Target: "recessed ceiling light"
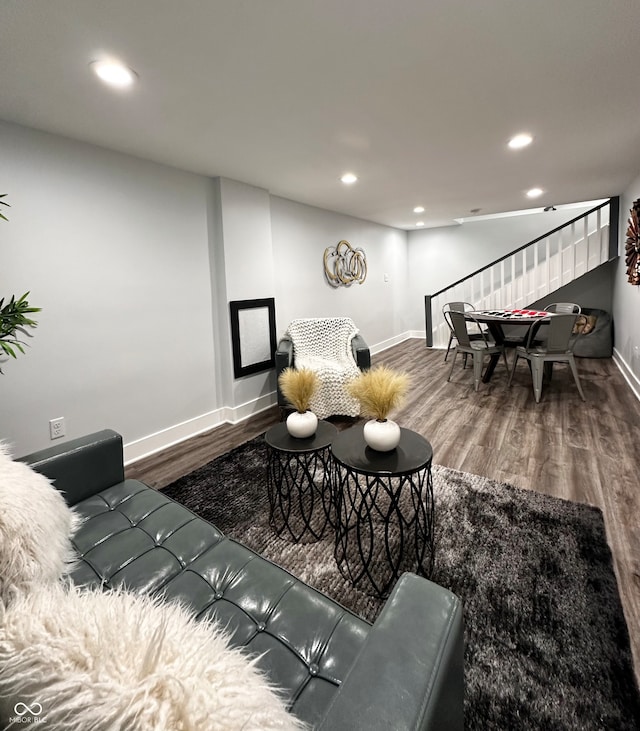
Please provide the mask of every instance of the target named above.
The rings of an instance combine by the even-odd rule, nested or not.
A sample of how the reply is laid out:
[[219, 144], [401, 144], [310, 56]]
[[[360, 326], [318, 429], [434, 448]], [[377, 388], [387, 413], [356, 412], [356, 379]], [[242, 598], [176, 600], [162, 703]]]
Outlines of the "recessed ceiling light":
[[425, 225], [424, 222], [425, 221], [417, 221], [415, 225], [417, 226], [415, 227], [423, 227]]
[[544, 191], [540, 188], [535, 187], [527, 191], [526, 195], [531, 198], [535, 198], [538, 197], [544, 193]]
[[352, 173], [346, 173], [342, 175], [340, 179], [342, 183], [347, 184], [351, 184], [355, 183], [358, 179], [356, 175]]
[[413, 212], [418, 214], [424, 212], [425, 210], [424, 206], [416, 206], [413, 210]]
[[531, 135], [527, 133], [521, 133], [509, 139], [508, 146], [513, 149], [519, 149], [527, 146], [531, 143], [533, 139]]
[[125, 88], [131, 86], [137, 78], [137, 74], [130, 68], [119, 62], [111, 60], [92, 61], [90, 66], [96, 75], [107, 84], [113, 87], [120, 88]]

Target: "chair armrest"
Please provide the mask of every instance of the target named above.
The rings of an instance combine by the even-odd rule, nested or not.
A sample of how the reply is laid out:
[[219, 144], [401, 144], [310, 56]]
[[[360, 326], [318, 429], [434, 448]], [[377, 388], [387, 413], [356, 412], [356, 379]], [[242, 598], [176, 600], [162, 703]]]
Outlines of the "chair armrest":
[[406, 572], [397, 583], [369, 634], [360, 653], [318, 728], [324, 731], [388, 730], [462, 731], [464, 725], [463, 624], [461, 603], [455, 595], [434, 583]]
[[279, 341], [275, 355], [276, 372], [279, 373], [287, 367], [293, 366], [293, 343], [289, 338], [284, 338]]
[[356, 334], [351, 341], [351, 345], [354, 358], [360, 370], [368, 370], [371, 366], [370, 350], [365, 340], [360, 334]]
[[64, 494], [66, 502], [71, 506], [90, 496], [124, 480], [123, 444], [121, 435], [112, 430], [103, 430], [18, 458], [55, 482], [54, 486]]
[[289, 405], [281, 391], [278, 379], [280, 373], [288, 367], [293, 367], [293, 341], [285, 337], [279, 341], [275, 355], [276, 379], [277, 399], [277, 403], [280, 407], [285, 408]]

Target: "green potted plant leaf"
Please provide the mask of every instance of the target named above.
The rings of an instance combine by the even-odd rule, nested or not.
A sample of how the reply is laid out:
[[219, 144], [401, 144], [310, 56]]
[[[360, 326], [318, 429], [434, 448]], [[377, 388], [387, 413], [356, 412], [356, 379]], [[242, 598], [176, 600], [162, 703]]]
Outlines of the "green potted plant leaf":
[[[38, 323], [28, 315], [39, 312], [41, 308], [31, 306], [27, 299], [29, 291], [17, 299], [13, 294], [5, 304], [5, 297], [0, 298], [0, 354], [4, 354], [13, 358], [17, 358], [17, 352], [24, 353], [24, 341], [19, 339], [19, 335], [28, 336], [27, 328], [35, 328]], [[7, 202], [1, 199], [6, 197], [6, 194], [0, 194], [0, 205], [9, 206]], [[7, 217], [0, 211], [0, 219], [7, 221]], [[0, 375], [3, 371], [0, 367]]]

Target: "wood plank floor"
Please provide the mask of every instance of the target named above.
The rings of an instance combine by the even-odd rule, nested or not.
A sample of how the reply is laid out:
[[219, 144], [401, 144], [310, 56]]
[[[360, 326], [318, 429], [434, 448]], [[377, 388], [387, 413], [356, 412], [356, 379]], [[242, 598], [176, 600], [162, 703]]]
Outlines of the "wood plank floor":
[[[640, 442], [640, 405], [611, 359], [576, 359], [587, 402], [581, 402], [568, 367], [556, 365], [552, 382], [544, 384], [541, 403], [535, 404], [529, 370], [525, 362], [520, 360], [510, 389], [504, 364], [498, 364], [491, 382], [474, 391], [471, 367], [463, 370], [459, 357], [450, 383], [446, 380], [451, 362], [445, 364], [443, 351], [427, 349], [423, 340], [410, 339], [372, 358], [374, 364], [383, 363], [411, 374], [410, 396], [394, 418], [403, 426], [423, 434], [433, 445], [435, 463], [567, 499], [588, 503], [602, 509], [634, 653], [636, 677], [640, 686], [640, 481], [638, 477], [638, 446]], [[224, 425], [129, 466], [126, 473], [159, 488], [259, 434], [280, 419], [279, 409], [274, 407], [237, 426]], [[353, 420], [334, 420], [341, 429], [350, 426]]]

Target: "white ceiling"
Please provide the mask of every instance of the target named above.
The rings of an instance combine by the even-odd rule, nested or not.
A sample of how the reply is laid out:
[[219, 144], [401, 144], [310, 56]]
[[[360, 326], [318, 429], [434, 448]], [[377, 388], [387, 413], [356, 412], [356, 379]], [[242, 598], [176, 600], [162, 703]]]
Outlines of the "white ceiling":
[[[446, 224], [478, 207], [482, 214], [601, 198], [621, 193], [640, 172], [640, 1], [634, 0], [184, 0], [0, 0], [0, 118], [211, 176], [223, 176], [268, 189], [272, 194], [400, 228], [412, 228], [420, 218], [428, 226]], [[132, 91], [118, 93], [99, 84], [88, 68], [89, 62], [105, 55], [117, 56], [137, 71], [140, 80]], [[536, 137], [529, 148], [516, 152], [505, 147], [510, 136], [525, 129]], [[359, 175], [359, 183], [347, 188], [337, 178], [348, 169]], [[547, 192], [534, 202], [523, 194], [535, 185]], [[418, 217], [411, 209], [421, 203], [427, 210]]]

